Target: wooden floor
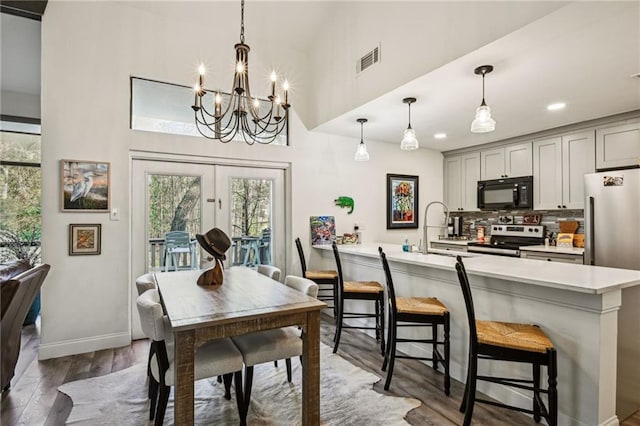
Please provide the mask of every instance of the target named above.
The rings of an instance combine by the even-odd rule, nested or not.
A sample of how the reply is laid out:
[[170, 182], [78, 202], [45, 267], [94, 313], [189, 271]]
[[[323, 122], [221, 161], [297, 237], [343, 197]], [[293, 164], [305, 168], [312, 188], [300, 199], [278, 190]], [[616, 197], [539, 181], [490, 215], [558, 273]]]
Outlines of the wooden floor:
[[[67, 396], [57, 391], [57, 387], [64, 383], [85, 378], [100, 376], [126, 368], [134, 364], [147, 362], [148, 341], [135, 341], [129, 346], [43, 361], [37, 361], [39, 337], [36, 325], [23, 328], [22, 349], [10, 391], [2, 395], [0, 424], [4, 426], [23, 425], [63, 425], [71, 410], [72, 402]], [[458, 410], [463, 390], [462, 384], [452, 379], [451, 397], [446, 397], [442, 391], [442, 375], [418, 361], [397, 359], [390, 392], [383, 391], [383, 380], [374, 385], [374, 389], [382, 393], [419, 399], [424, 404], [409, 413], [406, 419], [411, 425], [460, 425], [463, 417]], [[383, 378], [384, 374], [380, 370], [381, 358], [374, 340], [363, 333], [353, 330], [343, 330], [339, 354], [354, 364]], [[533, 420], [518, 413], [484, 405], [476, 405], [474, 412], [474, 425], [534, 425]], [[321, 339], [326, 344], [331, 345], [334, 328], [329, 317], [323, 317]], [[623, 426], [640, 426], [640, 412], [633, 417], [622, 423]]]

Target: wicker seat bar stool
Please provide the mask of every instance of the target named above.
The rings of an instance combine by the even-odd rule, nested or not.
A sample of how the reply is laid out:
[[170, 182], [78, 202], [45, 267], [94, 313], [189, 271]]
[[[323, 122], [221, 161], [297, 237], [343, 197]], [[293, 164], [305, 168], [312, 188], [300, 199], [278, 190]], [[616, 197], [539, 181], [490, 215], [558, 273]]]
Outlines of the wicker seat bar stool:
[[[337, 310], [336, 328], [335, 332], [333, 353], [337, 352], [339, 346], [342, 329], [350, 329], [375, 330], [376, 340], [380, 342], [380, 347], [383, 357], [385, 352], [384, 325], [384, 289], [382, 285], [375, 281], [344, 281], [340, 257], [337, 245], [334, 241], [332, 247], [336, 263], [338, 275]], [[345, 300], [354, 300], [373, 301], [374, 305], [375, 313], [355, 312], [350, 312], [345, 310]], [[350, 326], [344, 325], [344, 319], [365, 319], [368, 318], [375, 318], [375, 326]]]
[[[444, 391], [446, 395], [450, 395], [450, 314], [447, 307], [436, 298], [426, 297], [396, 297], [394, 285], [386, 255], [380, 246], [379, 251], [387, 283], [389, 318], [387, 348], [382, 368], [383, 371], [387, 370], [387, 374], [384, 389], [389, 390], [396, 358], [415, 359], [426, 361], [432, 361], [433, 368], [437, 371], [439, 362], [444, 366]], [[398, 343], [414, 342], [424, 344], [430, 344], [432, 348], [432, 357], [420, 357], [405, 355], [398, 355], [396, 350]], [[397, 337], [399, 327], [418, 327], [421, 326], [431, 327], [432, 335], [430, 339], [402, 338]], [[438, 340], [438, 325], [443, 327], [443, 340]], [[443, 349], [443, 353], [438, 349], [439, 345]]]
[[[456, 268], [465, 301], [470, 332], [469, 355], [469, 362], [465, 392], [460, 409], [465, 414], [463, 426], [471, 425], [474, 403], [479, 402], [531, 414], [537, 423], [543, 418], [552, 426], [557, 425], [557, 366], [556, 351], [551, 341], [540, 327], [536, 325], [490, 321], [476, 320], [472, 296], [467, 274], [461, 257], [457, 256]], [[532, 410], [477, 398], [475, 397], [477, 380], [481, 380], [512, 387], [533, 391]], [[483, 359], [527, 363], [532, 365], [533, 380], [477, 375], [478, 359]], [[541, 366], [547, 366], [548, 388], [543, 390], [540, 385]], [[542, 399], [542, 393], [547, 395], [547, 406]]]
[[296, 247], [299, 255], [303, 277], [311, 280], [319, 286], [317, 299], [326, 302], [329, 307], [333, 309], [334, 319], [337, 315], [337, 300], [336, 302], [338, 279], [338, 273], [334, 270], [308, 270], [301, 241], [300, 238], [296, 238], [295, 241]]

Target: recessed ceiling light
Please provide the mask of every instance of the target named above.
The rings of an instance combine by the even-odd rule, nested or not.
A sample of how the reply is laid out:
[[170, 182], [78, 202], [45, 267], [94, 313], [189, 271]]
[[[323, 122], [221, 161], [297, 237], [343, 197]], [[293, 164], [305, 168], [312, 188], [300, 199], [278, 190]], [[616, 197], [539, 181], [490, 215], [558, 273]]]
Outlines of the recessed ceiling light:
[[435, 135], [434, 133], [434, 138], [437, 139], [444, 139], [448, 136], [447, 135], [446, 133], [436, 133]]
[[557, 102], [559, 103], [554, 103], [550, 104], [547, 106], [547, 110], [552, 111], [560, 110], [565, 108], [566, 107], [566, 103], [562, 102]]

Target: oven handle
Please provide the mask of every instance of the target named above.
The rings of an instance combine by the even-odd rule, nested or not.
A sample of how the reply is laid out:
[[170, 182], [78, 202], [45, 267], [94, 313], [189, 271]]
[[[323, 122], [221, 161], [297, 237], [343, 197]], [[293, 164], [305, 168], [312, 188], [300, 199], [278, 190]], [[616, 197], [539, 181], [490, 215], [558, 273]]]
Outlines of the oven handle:
[[494, 248], [474, 246], [468, 246], [468, 252], [484, 253], [491, 254], [501, 254], [516, 257], [520, 256], [520, 250], [510, 249]]

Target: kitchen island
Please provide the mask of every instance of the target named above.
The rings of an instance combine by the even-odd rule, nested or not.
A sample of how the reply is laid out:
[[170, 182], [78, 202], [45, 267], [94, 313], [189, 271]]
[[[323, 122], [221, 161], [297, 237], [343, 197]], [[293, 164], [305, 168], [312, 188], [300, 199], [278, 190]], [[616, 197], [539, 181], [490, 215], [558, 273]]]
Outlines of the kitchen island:
[[[615, 425], [619, 423], [616, 413], [616, 374], [618, 323], [618, 311], [622, 303], [622, 289], [640, 285], [640, 271], [578, 265], [487, 255], [478, 255], [464, 259], [473, 294], [477, 319], [539, 324], [553, 341], [558, 353], [559, 425]], [[405, 253], [398, 245], [380, 244], [387, 254], [397, 294], [404, 296], [434, 296], [447, 305], [451, 313], [451, 376], [462, 382], [465, 380], [468, 345], [468, 329], [465, 306], [455, 269], [455, 257], [436, 254]], [[347, 280], [375, 280], [384, 283], [384, 276], [376, 244], [340, 245], [343, 270]], [[478, 389], [501, 401], [530, 408], [532, 398], [523, 391], [480, 382]], [[494, 362], [490, 364], [480, 361], [478, 374], [507, 375], [513, 377], [531, 377], [531, 371], [523, 366]], [[315, 246], [313, 263], [322, 262], [322, 269], [334, 269], [335, 265], [330, 246]], [[404, 350], [413, 355], [419, 354], [422, 348], [405, 345]], [[618, 389], [618, 393], [636, 392], [634, 389]], [[416, 333], [411, 337], [417, 337], [418, 330], [409, 328], [408, 333]], [[640, 348], [635, 348], [637, 355], [640, 359]], [[367, 309], [363, 304], [356, 309]]]

